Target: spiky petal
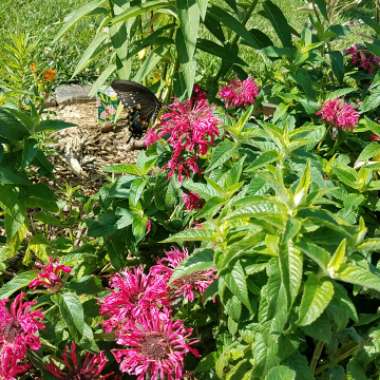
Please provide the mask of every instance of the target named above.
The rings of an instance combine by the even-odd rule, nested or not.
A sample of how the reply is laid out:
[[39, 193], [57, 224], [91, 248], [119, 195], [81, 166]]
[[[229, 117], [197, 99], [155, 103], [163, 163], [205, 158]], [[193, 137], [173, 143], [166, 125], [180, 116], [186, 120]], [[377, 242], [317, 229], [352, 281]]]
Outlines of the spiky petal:
[[[207, 269], [209, 270], [195, 272], [175, 280], [170, 283], [172, 298], [183, 298], [191, 302], [195, 300], [196, 293], [202, 294], [214, 282], [217, 277], [215, 269]], [[151, 274], [161, 275], [168, 283], [176, 267], [177, 267], [185, 260], [189, 257], [188, 251], [186, 249], [182, 250], [174, 247], [165, 253], [165, 257], [159, 260], [151, 269]]]
[[189, 338], [192, 333], [192, 328], [186, 328], [181, 320], [172, 321], [167, 314], [161, 313], [153, 309], [147, 311], [134, 320], [127, 322], [117, 341], [118, 344], [125, 346], [123, 349], [116, 349], [112, 352], [119, 365], [121, 371], [137, 377], [137, 380], [143, 380], [147, 379], [154, 380], [178, 380], [183, 379], [184, 371], [184, 360], [186, 355], [191, 352], [198, 357], [198, 352], [190, 346], [197, 342]]
[[[70, 348], [66, 345], [62, 358], [56, 361], [52, 361], [47, 365], [46, 370], [54, 377], [59, 380], [98, 380], [115, 379], [114, 371], [106, 374], [102, 374], [108, 362], [108, 360], [104, 352], [102, 352], [95, 354], [88, 352], [85, 354], [83, 359], [78, 357], [76, 344], [73, 341]], [[63, 366], [58, 366], [58, 361]]]
[[58, 259], [55, 260], [50, 256], [48, 264], [43, 264], [38, 262], [35, 264], [38, 269], [39, 267], [39, 272], [36, 279], [32, 280], [29, 284], [29, 288], [33, 289], [40, 286], [44, 287], [52, 291], [57, 290], [63, 285], [62, 280], [62, 276], [66, 273], [70, 273], [72, 269], [71, 267], [61, 264]]
[[24, 373], [31, 367], [26, 361], [26, 355], [29, 350], [34, 351], [38, 351], [41, 345], [38, 332], [45, 327], [43, 323], [44, 316], [40, 311], [32, 310], [32, 306], [36, 305], [36, 301], [23, 301], [25, 294], [21, 292], [7, 308], [8, 300], [4, 299], [0, 301], [0, 379], [5, 380], [12, 380]]
[[259, 88], [254, 79], [249, 77], [244, 80], [235, 79], [231, 80], [228, 84], [220, 89], [219, 95], [225, 104], [227, 108], [231, 108], [244, 107], [249, 105], [255, 103], [257, 97], [259, 93]]
[[357, 125], [359, 120], [359, 114], [352, 105], [346, 103], [342, 100], [337, 98], [338, 99], [332, 99], [325, 102], [320, 110], [316, 114], [329, 124], [343, 130], [350, 130], [354, 129]]
[[111, 293], [104, 298], [101, 302], [100, 313], [107, 318], [103, 325], [106, 332], [111, 332], [123, 324], [130, 318], [135, 318], [146, 310], [150, 309], [161, 310], [165, 310], [169, 309], [170, 305], [167, 292], [167, 283], [160, 277], [149, 274], [145, 274], [142, 267], [138, 267], [133, 269], [124, 271], [120, 273], [115, 274], [110, 281]]
[[200, 169], [198, 160], [200, 156], [206, 154], [210, 146], [213, 145], [216, 138], [219, 134], [218, 126], [219, 120], [214, 116], [212, 108], [206, 99], [202, 98], [196, 101], [189, 100], [182, 102], [176, 101], [168, 107], [169, 111], [161, 117], [161, 122], [157, 129], [149, 129], [145, 141], [145, 145], [150, 145], [163, 138], [166, 139], [171, 149], [171, 157], [165, 166], [170, 177], [176, 174], [181, 182], [184, 176], [189, 177], [191, 173], [195, 174], [200, 173]]

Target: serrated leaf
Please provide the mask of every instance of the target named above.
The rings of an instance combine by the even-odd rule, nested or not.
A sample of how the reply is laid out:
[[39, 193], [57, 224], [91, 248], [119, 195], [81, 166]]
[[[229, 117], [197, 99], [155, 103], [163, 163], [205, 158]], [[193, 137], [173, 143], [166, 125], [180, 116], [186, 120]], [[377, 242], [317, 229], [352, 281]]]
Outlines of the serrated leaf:
[[327, 267], [327, 271], [329, 275], [331, 278], [335, 278], [335, 273], [339, 270], [341, 266], [344, 262], [346, 257], [346, 239], [344, 239], [339, 245], [330, 260]]
[[284, 259], [284, 268], [287, 273], [283, 281], [287, 280], [288, 282], [287, 286], [289, 290], [290, 300], [292, 304], [297, 296], [301, 285], [303, 272], [303, 257], [300, 249], [296, 246], [292, 240], [288, 240], [285, 244], [283, 253], [280, 253], [280, 260]]
[[28, 271], [19, 273], [9, 281], [3, 285], [0, 289], [0, 299], [8, 298], [9, 297], [16, 292], [22, 288], [28, 286], [29, 283], [36, 277], [38, 272], [35, 270], [30, 270], [32, 271]]
[[322, 279], [318, 278], [315, 274], [310, 274], [304, 286], [304, 290], [299, 311], [299, 319], [297, 323], [300, 326], [305, 326], [310, 324], [317, 320], [324, 311], [332, 299], [334, 294], [334, 287], [331, 281], [327, 279]]
[[205, 249], [200, 251], [196, 252], [191, 255], [177, 267], [175, 269], [170, 281], [174, 281], [183, 277], [191, 275], [192, 273], [207, 270], [213, 267], [213, 251]]
[[188, 229], [175, 234], [162, 241], [162, 243], [174, 242], [181, 243], [179, 242], [198, 241], [205, 241], [210, 242], [212, 238], [213, 234], [211, 230], [197, 229]]
[[373, 93], [366, 97], [360, 108], [361, 112], [365, 113], [376, 109], [380, 106], [380, 93]]
[[206, 173], [207, 173], [215, 169], [215, 168], [222, 167], [222, 165], [230, 159], [235, 152], [237, 146], [232, 141], [228, 140], [225, 140], [220, 143], [212, 150], [212, 154], [210, 159], [208, 169], [207, 167]]
[[279, 159], [279, 154], [277, 151], [271, 150], [263, 153], [259, 156], [251, 163], [249, 165], [245, 172], [250, 173], [250, 172], [254, 172], [258, 169], [264, 167], [269, 164], [275, 162]]
[[84, 320], [84, 312], [83, 307], [77, 294], [70, 292], [66, 292], [58, 295], [58, 305], [62, 318], [65, 322], [73, 338], [77, 340], [83, 335], [85, 321]]
[[279, 365], [281, 366], [277, 366], [270, 369], [266, 378], [266, 380], [295, 380], [296, 378], [296, 372], [288, 367], [283, 365]]
[[296, 207], [299, 206], [306, 197], [310, 188], [311, 184], [311, 168], [310, 161], [308, 161], [305, 167], [304, 173], [300, 179], [300, 180], [295, 191], [293, 200]]
[[251, 311], [251, 306], [248, 295], [248, 290], [246, 280], [246, 275], [240, 261], [237, 261], [233, 267], [230, 273], [228, 273], [225, 277], [227, 285], [231, 292]]
[[367, 239], [357, 246], [357, 248], [359, 251], [368, 252], [373, 252], [380, 251], [380, 238], [370, 238], [368, 239]]
[[359, 155], [355, 162], [354, 167], [356, 168], [363, 165], [365, 163], [370, 159], [380, 154], [380, 145], [376, 142], [366, 145], [366, 146]]
[[340, 268], [335, 274], [335, 278], [342, 281], [354, 284], [371, 289], [375, 290], [380, 292], [380, 274], [374, 273], [367, 269], [351, 263], [343, 263]]

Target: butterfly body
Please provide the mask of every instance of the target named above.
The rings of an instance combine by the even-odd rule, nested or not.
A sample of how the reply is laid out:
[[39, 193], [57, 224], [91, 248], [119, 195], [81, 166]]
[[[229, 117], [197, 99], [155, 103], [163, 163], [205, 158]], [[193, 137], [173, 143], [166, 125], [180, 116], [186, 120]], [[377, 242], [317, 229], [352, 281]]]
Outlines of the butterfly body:
[[144, 132], [156, 117], [161, 107], [161, 103], [157, 98], [154, 93], [144, 86], [136, 82], [125, 80], [116, 80], [112, 82], [111, 86], [115, 92], [116, 92], [124, 106], [127, 117], [125, 118], [126, 122], [126, 126], [130, 129], [133, 137], [141, 137]]

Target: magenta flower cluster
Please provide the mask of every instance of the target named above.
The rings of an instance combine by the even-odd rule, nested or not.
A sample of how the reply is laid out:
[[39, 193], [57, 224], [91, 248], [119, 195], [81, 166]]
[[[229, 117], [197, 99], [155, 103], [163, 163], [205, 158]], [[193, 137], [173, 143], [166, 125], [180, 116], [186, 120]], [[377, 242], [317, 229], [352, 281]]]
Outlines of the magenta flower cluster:
[[31, 366], [25, 361], [28, 350], [35, 351], [40, 350], [41, 344], [38, 332], [45, 327], [43, 322], [44, 318], [43, 314], [37, 310], [31, 310], [37, 301], [24, 301], [25, 294], [20, 292], [15, 298], [8, 308], [8, 299], [0, 300], [0, 379], [5, 380], [13, 380], [18, 376], [24, 374]]
[[71, 267], [61, 264], [58, 259], [55, 260], [50, 256], [48, 264], [36, 263], [36, 267], [40, 270], [38, 274], [36, 279], [32, 280], [29, 285], [29, 288], [33, 289], [42, 286], [51, 291], [55, 291], [59, 289], [63, 285], [62, 280], [62, 276], [66, 273], [71, 273]]
[[76, 343], [72, 342], [71, 347], [66, 346], [62, 358], [56, 361], [57, 362], [52, 361], [47, 365], [46, 370], [55, 378], [59, 380], [95, 380], [118, 379], [118, 376], [111, 372], [106, 374], [102, 374], [108, 362], [108, 360], [104, 352], [94, 354], [87, 352], [82, 360], [79, 356], [78, 358]]
[[357, 45], [353, 45], [353, 46], [346, 50], [346, 54], [351, 55], [351, 61], [352, 65], [357, 67], [367, 72], [367, 73], [372, 74], [380, 68], [380, 57], [377, 56], [371, 53], [367, 50]]
[[199, 157], [206, 154], [210, 146], [214, 144], [215, 139], [219, 134], [218, 126], [219, 120], [213, 115], [213, 108], [209, 104], [203, 93], [199, 89], [193, 98], [183, 102], [176, 101], [168, 107], [169, 112], [162, 116], [160, 126], [156, 129], [152, 128], [148, 130], [144, 143], [148, 146], [162, 138], [166, 139], [170, 146], [172, 151], [171, 157], [165, 166], [170, 177], [176, 174], [181, 182], [184, 176], [189, 177], [191, 173], [196, 174], [201, 172], [198, 161]]
[[221, 88], [219, 92], [219, 96], [224, 102], [227, 108], [231, 108], [244, 107], [249, 105], [255, 103], [257, 97], [260, 91], [258, 86], [253, 78], [249, 77], [244, 80], [234, 79], [230, 81], [227, 85]]
[[182, 200], [187, 211], [191, 211], [202, 207], [204, 202], [203, 201], [198, 194], [195, 193], [190, 191], [191, 192], [185, 193], [185, 191], [182, 195]]
[[171, 380], [178, 380], [183, 378], [185, 356], [190, 352], [198, 357], [198, 352], [192, 347], [197, 341], [190, 338], [192, 334], [192, 329], [185, 326], [183, 321], [173, 319], [173, 304], [184, 298], [189, 301], [194, 301], [196, 293], [203, 293], [208, 286], [215, 280], [216, 275], [214, 270], [199, 272], [181, 279], [170, 284], [170, 279], [176, 267], [188, 257], [188, 251], [173, 248], [145, 274], [142, 267], [134, 268], [115, 275], [110, 280], [111, 293], [102, 300], [100, 310], [105, 319], [104, 328], [107, 333], [113, 332], [116, 337], [116, 342], [124, 347], [112, 351], [121, 371], [136, 376], [138, 380], [143, 380], [147, 378], [154, 380], [166, 379]]
[[349, 104], [340, 99], [333, 99], [325, 102], [322, 107], [320, 111], [317, 112], [317, 115], [323, 120], [329, 124], [340, 129], [346, 130], [350, 130], [354, 129], [357, 125], [359, 120], [359, 114], [352, 105]]

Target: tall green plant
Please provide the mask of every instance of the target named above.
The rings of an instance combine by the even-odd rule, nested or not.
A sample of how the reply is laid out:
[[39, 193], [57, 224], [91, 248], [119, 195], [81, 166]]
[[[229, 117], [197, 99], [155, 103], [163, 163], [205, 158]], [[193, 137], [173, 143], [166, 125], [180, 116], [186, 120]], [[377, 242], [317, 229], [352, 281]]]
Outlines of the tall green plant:
[[[255, 49], [261, 49], [271, 44], [270, 38], [257, 29], [247, 30], [246, 25], [258, 5], [258, 1], [253, 1], [248, 8], [233, 1], [226, 1], [224, 5], [205, 0], [192, 1], [182, 0], [173, 1], [163, 0], [150, 0], [143, 3], [136, 1], [93, 0], [68, 15], [57, 38], [61, 38], [66, 31], [83, 17], [95, 14], [102, 15], [95, 37], [84, 53], [73, 75], [75, 76], [100, 54], [109, 54], [109, 64], [104, 70], [94, 85], [93, 90], [104, 83], [110, 76], [115, 74], [124, 79], [129, 78], [139, 81], [144, 80], [152, 83], [162, 90], [173, 85], [177, 96], [191, 96], [197, 70], [196, 56], [198, 51], [218, 57], [221, 61], [219, 72], [214, 81], [224, 76], [232, 69], [242, 76], [246, 75], [244, 68], [248, 65], [239, 55], [240, 41]], [[278, 8], [270, 1], [265, 1], [267, 13], [278, 12]], [[200, 38], [202, 27], [212, 34], [212, 39]]]

